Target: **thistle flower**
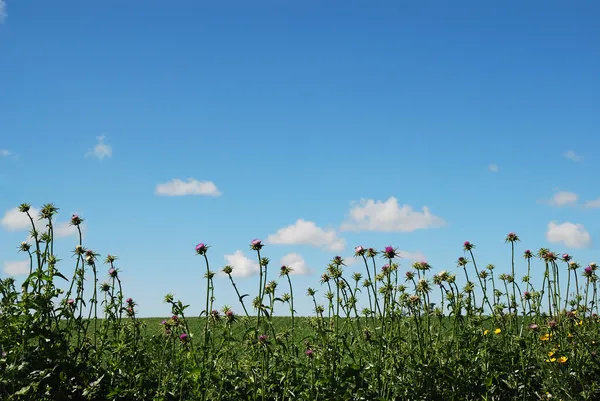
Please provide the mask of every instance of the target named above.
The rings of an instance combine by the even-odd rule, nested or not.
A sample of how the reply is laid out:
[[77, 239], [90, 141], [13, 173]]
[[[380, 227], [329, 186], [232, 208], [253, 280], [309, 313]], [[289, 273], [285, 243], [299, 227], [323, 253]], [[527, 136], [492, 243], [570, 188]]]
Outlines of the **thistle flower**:
[[110, 291], [111, 287], [109, 283], [105, 282], [103, 282], [100, 286], [100, 288], [102, 292], [106, 292]]
[[468, 261], [467, 259], [463, 257], [459, 257], [457, 261], [457, 265], [461, 267], [467, 265]]
[[505, 242], [509, 242], [512, 243], [520, 241], [519, 237], [514, 232], [510, 232], [507, 236]]
[[413, 271], [408, 271], [404, 274], [406, 275], [406, 279], [408, 280], [412, 280], [414, 278], [415, 274]]
[[255, 239], [250, 242], [250, 247], [252, 250], [259, 251], [263, 246], [262, 241], [259, 239]]
[[285, 276], [289, 275], [292, 271], [292, 269], [288, 266], [282, 265], [280, 269], [280, 274], [281, 276]]
[[70, 224], [74, 226], [79, 226], [84, 220], [77, 215], [78, 214], [73, 214], [71, 218]]
[[337, 266], [343, 265], [343, 260], [341, 256], [335, 256], [332, 261], [333, 264]]
[[387, 259], [392, 259], [398, 256], [397, 249], [396, 249], [391, 246], [387, 246], [382, 253], [383, 253], [384, 257], [389, 258]]
[[31, 246], [31, 245], [26, 242], [21, 242], [21, 243], [19, 247], [19, 251], [28, 252], [30, 250]]
[[195, 250], [198, 255], [205, 255], [208, 249], [208, 247], [207, 245], [203, 243], [200, 243], [196, 245]]
[[379, 253], [373, 248], [368, 248], [367, 252], [367, 256], [371, 258], [376, 256]]
[[188, 341], [189, 337], [187, 333], [182, 333], [179, 337], [180, 340], [185, 343], [186, 342]]
[[593, 275], [594, 271], [592, 267], [591, 266], [587, 266], [584, 270], [583, 276], [589, 278], [591, 278]]
[[73, 307], [75, 307], [75, 299], [68, 299], [67, 302], [68, 306]]
[[564, 253], [561, 258], [561, 260], [565, 262], [569, 262], [572, 258], [572, 256], [567, 253]]
[[524, 253], [523, 257], [526, 259], [531, 259], [533, 256], [532, 252], [530, 250], [526, 250]]
[[365, 255], [366, 251], [366, 249], [362, 246], [356, 246], [355, 249], [355, 257], [360, 256], [361, 256]]
[[134, 303], [132, 299], [133, 298], [128, 298], [124, 301], [128, 304], [132, 304]]
[[466, 251], [470, 251], [470, 250], [475, 248], [475, 245], [469, 242], [470, 241], [465, 241], [463, 245], [464, 250]]
[[232, 273], [233, 269], [233, 267], [229, 265], [225, 265], [227, 266], [224, 266], [222, 270], [225, 274], [230, 275]]
[[114, 268], [110, 268], [108, 272], [109, 276], [113, 278], [116, 278], [118, 275], [118, 273], [116, 269]]
[[313, 358], [313, 354], [314, 354], [312, 349], [308, 349], [305, 351], [305, 355], [309, 358]]
[[262, 334], [258, 336], [258, 339], [260, 343], [264, 343], [267, 342], [268, 338], [268, 336], [263, 334]]
[[528, 328], [533, 331], [537, 331], [539, 330], [539, 326], [537, 324], [533, 323], [532, 323], [530, 324], [529, 324]]

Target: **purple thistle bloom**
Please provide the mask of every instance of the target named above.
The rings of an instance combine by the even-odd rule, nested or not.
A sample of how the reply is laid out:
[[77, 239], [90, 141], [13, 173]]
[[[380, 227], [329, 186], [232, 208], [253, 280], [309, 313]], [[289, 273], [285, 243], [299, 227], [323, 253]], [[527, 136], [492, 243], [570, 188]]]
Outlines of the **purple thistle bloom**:
[[205, 255], [208, 248], [206, 244], [202, 243], [200, 243], [196, 245], [195, 249], [197, 254], [201, 255]]
[[312, 349], [309, 349], [305, 351], [305, 355], [310, 358], [312, 358], [314, 353]]
[[182, 333], [179, 337], [182, 342], [186, 342], [188, 339], [188, 334], [186, 333]]
[[113, 277], [111, 278], [116, 278], [118, 273], [117, 274], [117, 270], [113, 268], [110, 268], [108, 272], [109, 276]]

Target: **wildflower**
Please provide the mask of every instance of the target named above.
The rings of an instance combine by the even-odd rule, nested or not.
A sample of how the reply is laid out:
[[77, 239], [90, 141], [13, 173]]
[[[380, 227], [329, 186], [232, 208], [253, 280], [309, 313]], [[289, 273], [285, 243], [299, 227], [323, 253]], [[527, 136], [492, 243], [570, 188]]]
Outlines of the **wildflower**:
[[555, 351], [553, 350], [549, 352], [548, 351], [548, 356], [551, 357], [555, 354]]
[[103, 282], [100, 286], [100, 288], [102, 292], [106, 292], [110, 291], [111, 287], [109, 283], [105, 282]]
[[341, 256], [335, 256], [332, 261], [334, 265], [335, 264], [337, 266], [343, 265], [343, 260]]
[[26, 242], [23, 241], [19, 247], [20, 251], [27, 252], [30, 250], [31, 246], [31, 245]]
[[233, 267], [229, 265], [225, 265], [227, 266], [224, 266], [222, 270], [225, 274], [230, 275], [232, 273], [233, 269]]
[[75, 305], [75, 299], [69, 299], [68, 301], [67, 299], [67, 303], [70, 307], [74, 307]]
[[187, 333], [182, 333], [179, 337], [180, 340], [185, 343], [186, 342], [187, 342], [189, 338]]
[[474, 248], [475, 248], [475, 245], [469, 242], [470, 241], [465, 241], [463, 245], [465, 251], [469, 251]]
[[547, 323], [549, 324], [547, 324], [550, 329], [555, 329], [557, 325], [557, 322], [554, 320], [552, 320]]
[[288, 266], [282, 265], [280, 269], [280, 274], [281, 276], [285, 276], [289, 275], [292, 271], [292, 269]]
[[161, 325], [164, 325], [162, 326], [166, 325], [167, 321], [163, 319], [161, 323]]
[[228, 319], [232, 319], [234, 316], [234, 314], [232, 310], [227, 310], [227, 312], [225, 313]]
[[368, 248], [367, 252], [367, 256], [371, 258], [372, 258], [378, 254], [378, 252], [373, 248]]
[[259, 251], [263, 246], [262, 241], [259, 239], [255, 239], [250, 242], [250, 247], [252, 250]]
[[551, 363], [555, 362], [557, 358], [551, 357], [553, 358], [546, 359], [545, 361], [549, 363]]
[[532, 323], [530, 324], [529, 324], [528, 328], [533, 331], [537, 331], [539, 330], [539, 326], [537, 324], [533, 323]]
[[383, 253], [386, 258], [391, 259], [392, 259], [398, 256], [397, 250], [391, 246], [387, 246], [384, 250]]
[[500, 328], [496, 328], [494, 331], [495, 334], [500, 334], [502, 330]]
[[1, 351], [3, 352], [1, 354], [2, 358], [6, 358], [7, 354], [5, 351]]
[[507, 236], [505, 241], [507, 242], [511, 242], [512, 243], [520, 241], [518, 235], [513, 232], [510, 232]]
[[564, 253], [562, 256], [562, 261], [567, 262], [569, 262], [572, 258], [572, 256], [567, 253]]
[[198, 255], [205, 255], [207, 251], [208, 247], [207, 245], [203, 243], [200, 243], [196, 245], [195, 250]]
[[108, 272], [109, 276], [113, 278], [116, 278], [118, 274], [117, 270], [114, 268], [110, 268]]
[[530, 250], [526, 250], [524, 253], [524, 258], [527, 259], [531, 259], [533, 256], [532, 252]]
[[312, 358], [314, 353], [312, 349], [309, 349], [305, 351], [305, 355], [309, 358]]
[[260, 343], [264, 343], [268, 340], [268, 336], [264, 335], [260, 335], [259, 334], [258, 339]]
[[124, 301], [128, 304], [132, 304], [134, 303], [132, 299], [133, 298], [128, 298]]
[[468, 263], [467, 259], [463, 257], [459, 257], [457, 261], [457, 265], [460, 266], [464, 266]]
[[574, 324], [578, 325], [576, 326], [581, 326], [583, 324], [583, 320], [580, 320]]
[[484, 329], [483, 335], [488, 335], [489, 334], [489, 330], [487, 328], [485, 331]]
[[567, 362], [568, 358], [569, 357], [563, 356], [561, 357], [560, 357], [556, 360], [560, 363], [564, 363], [563, 364]]
[[574, 261], [570, 261], [569, 264], [569, 269], [571, 270], [575, 270], [581, 266], [576, 262]]
[[479, 277], [482, 279], [487, 279], [488, 275], [489, 275], [488, 271], [484, 270], [481, 270], [479, 273]]
[[552, 336], [548, 333], [544, 334], [540, 337], [541, 342], [542, 341], [548, 341], [551, 337]]
[[596, 271], [597, 269], [597, 264], [595, 262], [591, 262], [589, 265], [589, 267], [591, 267], [593, 271]]
[[355, 249], [355, 256], [363, 256], [366, 252], [365, 248], [361, 246], [356, 246]]
[[388, 264], [386, 264], [382, 266], [381, 271], [381, 272], [385, 274], [387, 272], [390, 270], [390, 265]]
[[571, 319], [575, 318], [576, 316], [576, 311], [568, 311], [567, 313], [566, 311], [566, 316]]
[[583, 276], [589, 278], [591, 278], [593, 275], [593, 270], [591, 266], [587, 266], [584, 270]]
[[78, 214], [73, 214], [71, 218], [71, 220], [70, 224], [74, 226], [79, 226], [83, 221], [84, 220], [77, 215]]
[[415, 274], [411, 271], [408, 271], [405, 273], [407, 280], [411, 280], [413, 279]]
[[531, 295], [529, 291], [524, 291], [523, 293], [523, 297], [525, 300], [529, 300], [531, 299]]
[[574, 337], [572, 333], [568, 333], [567, 338], [573, 338]]

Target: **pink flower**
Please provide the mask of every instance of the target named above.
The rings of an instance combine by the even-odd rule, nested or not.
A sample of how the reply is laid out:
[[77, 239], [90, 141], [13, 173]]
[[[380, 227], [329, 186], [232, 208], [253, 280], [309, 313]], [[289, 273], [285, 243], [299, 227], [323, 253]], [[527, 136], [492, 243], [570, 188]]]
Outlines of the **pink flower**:
[[74, 306], [75, 302], [75, 300], [73, 299], [69, 299], [68, 301], [67, 299], [67, 304], [70, 306]]
[[255, 239], [251, 241], [250, 246], [252, 250], [254, 250], [258, 251], [258, 250], [262, 249], [263, 245], [261, 240], [259, 239]]
[[465, 241], [463, 245], [464, 246], [464, 250], [469, 251], [474, 248], [474, 245], [468, 241]]
[[133, 302], [132, 298], [128, 298], [124, 301], [128, 304], [132, 304]]
[[309, 349], [305, 351], [305, 355], [309, 358], [312, 358], [313, 356], [313, 350], [311, 349]]
[[206, 244], [202, 243], [200, 243], [196, 245], [195, 249], [197, 254], [201, 255], [205, 255], [208, 248]]
[[397, 251], [391, 246], [387, 246], [384, 250], [384, 252], [383, 252], [386, 258], [391, 259], [396, 257], [397, 255]]
[[108, 273], [111, 277], [116, 278], [118, 274], [116, 269], [112, 268], [110, 268], [108, 272]]
[[186, 342], [188, 339], [188, 334], [184, 333], [182, 333], [179, 337], [182, 342]]

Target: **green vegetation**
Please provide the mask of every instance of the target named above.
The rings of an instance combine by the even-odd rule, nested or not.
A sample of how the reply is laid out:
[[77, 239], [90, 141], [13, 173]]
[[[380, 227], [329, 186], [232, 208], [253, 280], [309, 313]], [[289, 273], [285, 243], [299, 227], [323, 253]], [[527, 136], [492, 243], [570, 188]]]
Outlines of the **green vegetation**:
[[[260, 240], [253, 240], [250, 245], [261, 265], [256, 297], [249, 303], [246, 294], [237, 294], [243, 314], [235, 315], [229, 307], [214, 311], [214, 271], [209, 268], [208, 245], [198, 244], [195, 250], [206, 266], [204, 308], [201, 317], [186, 317], [187, 305], [168, 294], [164, 299], [173, 309], [169, 319], [138, 319], [135, 300], [125, 298], [114, 256], [107, 255], [108, 281], [100, 282], [97, 253], [79, 243], [74, 249], [76, 260], [71, 279], [66, 278], [54, 252], [53, 219], [58, 210], [54, 205], [44, 205], [39, 216], [48, 231], [39, 233], [28, 204], [19, 206], [31, 219], [33, 244], [21, 243], [21, 250], [31, 257], [31, 271], [19, 289], [12, 278], [0, 280], [0, 399], [5, 400], [476, 400], [600, 399], [598, 348], [600, 344], [596, 264], [582, 268], [567, 254], [560, 256], [547, 249], [523, 253], [528, 274], [518, 282], [515, 277], [515, 243], [520, 240], [514, 232], [507, 235], [513, 260], [509, 273], [496, 274], [494, 265], [478, 270], [472, 243], [464, 242], [465, 255], [456, 263], [466, 282], [459, 287], [456, 274], [445, 271], [433, 274], [427, 262], [418, 262], [402, 274], [395, 262], [397, 251], [390, 246], [381, 251], [357, 246], [355, 256], [364, 262], [361, 273], [348, 274], [343, 259], [334, 256], [320, 279], [326, 305], [319, 304], [315, 288], [298, 294], [287, 266], [280, 267], [279, 280], [268, 281], [270, 267]], [[295, 316], [294, 298], [307, 295], [314, 306], [315, 315], [309, 318]], [[542, 283], [532, 283], [528, 276], [532, 268], [545, 269]], [[233, 275], [235, 265], [223, 267], [237, 293]], [[274, 317], [279, 307], [289, 311], [290, 317]], [[70, 223], [79, 228], [83, 220], [74, 214]], [[57, 287], [57, 280], [69, 282], [67, 292]], [[359, 296], [370, 306], [359, 311]], [[433, 292], [440, 293], [439, 305], [432, 303]], [[84, 285], [86, 274], [91, 277], [92, 287]]]

